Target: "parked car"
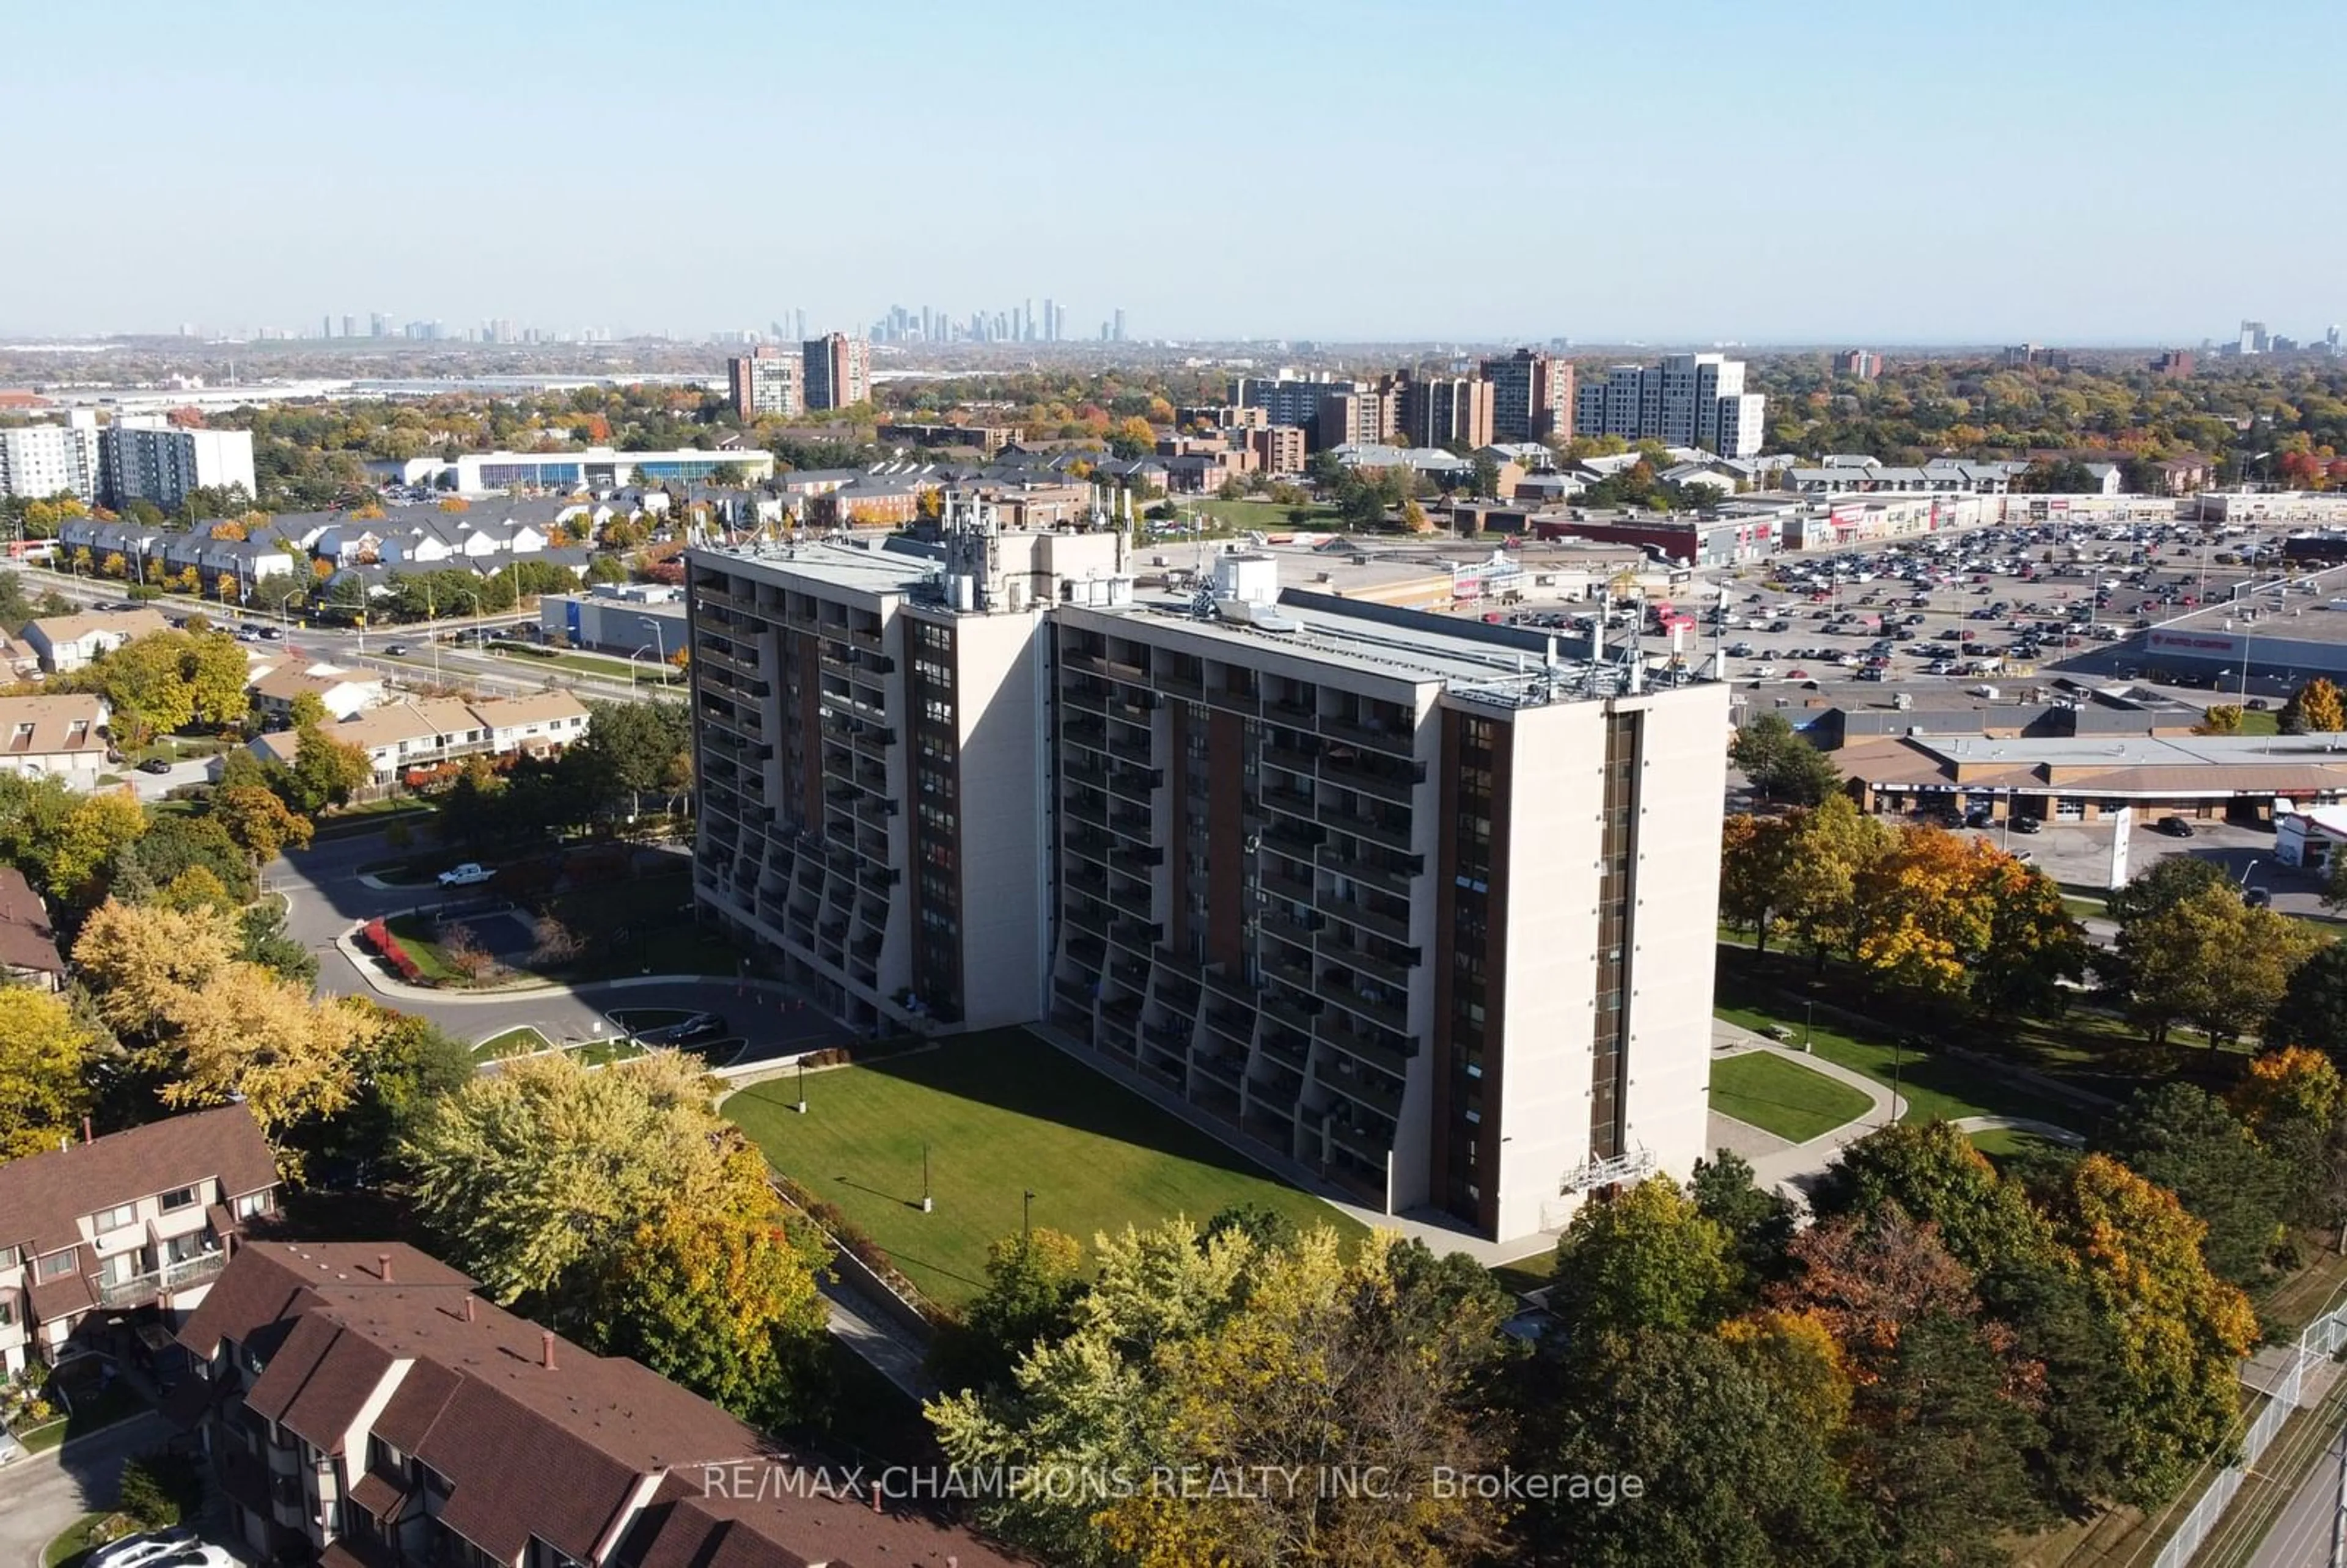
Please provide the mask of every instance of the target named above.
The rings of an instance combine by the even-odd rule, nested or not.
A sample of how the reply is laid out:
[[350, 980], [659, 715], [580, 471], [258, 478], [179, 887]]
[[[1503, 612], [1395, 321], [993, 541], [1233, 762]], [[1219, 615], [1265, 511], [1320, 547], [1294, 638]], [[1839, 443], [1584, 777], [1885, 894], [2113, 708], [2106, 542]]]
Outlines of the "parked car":
[[285, 634], [282, 629], [278, 627], [261, 627], [259, 633], [261, 639], [269, 641], [282, 641]]
[[1974, 829], [1984, 829], [1993, 825], [1994, 821], [1993, 809], [1985, 807], [1974, 807], [1965, 814], [1964, 826]]
[[2180, 838], [2189, 838], [2194, 836], [2194, 830], [2190, 823], [2181, 815], [2171, 815], [2160, 817], [2155, 825], [2157, 831], [2167, 835]]
[[2272, 899], [2271, 890], [2264, 887], [2249, 887], [2244, 890], [2243, 897], [2246, 904], [2252, 907], [2270, 907]]
[[489, 881], [494, 875], [493, 871], [477, 863], [469, 862], [459, 865], [439, 874], [437, 880], [441, 886], [450, 887], [479, 885]]
[[2013, 832], [2027, 835], [2034, 835], [2040, 832], [2043, 825], [2040, 820], [2033, 816], [2022, 815], [2010, 818], [2010, 827]]
[[671, 1038], [681, 1043], [713, 1038], [723, 1034], [728, 1027], [725, 1015], [712, 1012], [702, 1012], [691, 1017], [676, 1027]]
[[160, 1560], [184, 1549], [192, 1542], [191, 1532], [184, 1527], [128, 1536], [102, 1547], [87, 1559], [87, 1568], [150, 1568]]
[[138, 764], [138, 770], [150, 774], [164, 774], [169, 772], [173, 764], [169, 759], [158, 756], [149, 758]]

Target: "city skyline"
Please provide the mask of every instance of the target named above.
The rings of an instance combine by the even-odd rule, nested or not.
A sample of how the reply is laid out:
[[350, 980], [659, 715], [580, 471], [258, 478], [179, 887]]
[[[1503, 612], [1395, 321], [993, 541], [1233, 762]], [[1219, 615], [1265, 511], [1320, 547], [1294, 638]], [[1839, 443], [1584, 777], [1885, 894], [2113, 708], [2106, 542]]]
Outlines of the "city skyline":
[[[130, 241], [15, 247], [0, 265], [0, 333], [169, 332], [183, 322], [307, 325], [364, 307], [461, 323], [516, 316], [694, 334], [802, 307], [817, 328], [862, 331], [894, 300], [1020, 301], [1050, 286], [1080, 341], [1119, 304], [1154, 338], [1645, 342], [2197, 342], [2246, 314], [2316, 331], [2342, 313], [2330, 301], [2347, 221], [2311, 202], [2263, 210], [2251, 245], [2211, 241], [2174, 194], [2239, 189], [2239, 148], [2334, 140], [2343, 112], [2321, 94], [2272, 91], [2250, 71], [2198, 80], [2189, 113], [2145, 117], [2141, 84], [2166, 78], [2198, 11], [2155, 0], [2131, 26], [1995, 5], [1923, 22], [1827, 3], [1788, 13], [1706, 5], [1674, 39], [1665, 69], [1636, 32], [1518, 5], [1488, 6], [1454, 51], [1394, 47], [1423, 18], [1392, 6], [1202, 7], [1172, 29], [1112, 15], [1067, 34], [993, 13], [933, 18], [916, 51], [874, 21], [813, 12], [777, 30], [755, 7], [687, 6], [670, 33], [722, 46], [731, 74], [791, 76], [787, 109], [753, 95], [710, 93], [695, 106], [703, 146], [779, 146], [801, 125], [854, 128], [836, 181], [758, 199], [735, 159], [689, 157], [659, 138], [603, 127], [589, 158], [526, 158], [521, 150], [578, 113], [579, 83], [623, 58], [656, 69], [626, 10], [589, 5], [549, 30], [534, 15], [426, 5], [402, 16], [418, 36], [456, 39], [472, 58], [528, 60], [529, 71], [431, 73], [339, 12], [272, 12], [271, 26], [222, 28], [202, 13], [135, 4], [101, 35], [92, 14], [49, 6], [17, 18], [27, 57], [104, 59], [108, 97], [191, 115], [232, 100], [251, 138], [197, 160], [157, 152], [153, 116], [90, 116], [84, 74], [43, 72], [19, 91], [28, 122], [73, 128], [58, 156], [19, 168], [20, 210], [43, 212], [52, 235], [169, 234], [169, 246]], [[1384, 224], [1357, 222], [1355, 203], [1296, 200], [1291, 178], [1240, 181], [1176, 224], [1151, 191], [1181, 190], [1183, 115], [1212, 127], [1308, 108], [1315, 83], [1343, 82], [1353, 96], [1471, 109], [1471, 143], [1396, 141], [1378, 155], [1378, 189], [1430, 195]], [[1914, 114], [1917, 61], [2001, 58], [2024, 18], [2032, 47], [2074, 67], [2024, 114], [1951, 102]], [[1198, 91], [1161, 128], [1076, 115], [1088, 81], [1107, 95], [1139, 62]], [[548, 245], [551, 233], [633, 211], [723, 243]], [[1829, 85], [1756, 70], [1829, 41], [1836, 59], [1879, 63]], [[2300, 0], [2254, 5], [2260, 34], [2315, 36], [2325, 15]], [[1496, 65], [1552, 61], [1558, 95], [1491, 92]], [[1071, 85], [1067, 97], [985, 91], [1042, 58]], [[1251, 146], [1309, 186], [1345, 172], [1296, 162], [1266, 124]], [[2079, 173], [2046, 174], [2053, 149], [2093, 147]], [[1020, 151], [940, 169], [939, 147]], [[311, 200], [330, 195], [350, 221], [310, 221]], [[1276, 266], [1279, 255], [1345, 256], [1344, 266]], [[364, 116], [381, 135], [311, 134]], [[918, 190], [948, 196], [942, 217], [919, 217]], [[1064, 283], [1036, 264], [1048, 231]], [[1609, 123], [1638, 128], [1628, 144], [1602, 138]], [[1452, 233], [1440, 212], [1479, 214]]]

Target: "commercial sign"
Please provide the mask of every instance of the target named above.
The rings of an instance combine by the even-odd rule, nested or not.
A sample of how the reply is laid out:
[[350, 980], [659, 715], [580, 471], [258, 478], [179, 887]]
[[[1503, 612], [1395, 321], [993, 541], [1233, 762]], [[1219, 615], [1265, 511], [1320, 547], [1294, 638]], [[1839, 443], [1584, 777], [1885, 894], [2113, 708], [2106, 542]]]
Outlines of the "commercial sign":
[[2153, 630], [2147, 634], [2147, 648], [2150, 651], [2198, 655], [2229, 657], [2240, 651], [2244, 640], [2238, 635], [2198, 632]]

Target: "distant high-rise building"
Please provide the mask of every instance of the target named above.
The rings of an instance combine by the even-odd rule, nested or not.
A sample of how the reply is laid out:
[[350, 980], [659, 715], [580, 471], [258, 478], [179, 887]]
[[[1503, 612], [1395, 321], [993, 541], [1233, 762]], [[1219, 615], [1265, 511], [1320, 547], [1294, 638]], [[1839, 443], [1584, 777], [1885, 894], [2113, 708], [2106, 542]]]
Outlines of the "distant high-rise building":
[[257, 493], [251, 434], [244, 431], [178, 428], [155, 416], [123, 416], [101, 432], [99, 446], [105, 502], [118, 511], [143, 497], [167, 512], [179, 508], [191, 490], [241, 485], [249, 497]]
[[1493, 387], [1493, 440], [1521, 442], [1571, 436], [1574, 430], [1574, 374], [1573, 364], [1526, 347], [1504, 358], [1483, 360], [1481, 375]]
[[342, 318], [342, 337], [351, 338], [357, 336], [355, 315], [346, 313]]
[[835, 332], [822, 338], [807, 340], [802, 346], [803, 368], [802, 394], [807, 410], [827, 410], [852, 406], [868, 401], [870, 391], [870, 353], [868, 342]]
[[777, 347], [762, 345], [748, 355], [733, 357], [727, 362], [733, 405], [737, 415], [746, 421], [764, 416], [794, 417], [805, 411], [802, 384], [803, 354], [794, 354]]
[[387, 313], [376, 312], [370, 315], [370, 337], [382, 338], [388, 335], [389, 321]]
[[2335, 356], [2342, 352], [2342, 328], [2337, 324], [2331, 324], [2325, 333], [2325, 344], [2327, 351]]
[[1658, 366], [1620, 365], [1579, 390], [1573, 431], [1584, 435], [1615, 435], [1630, 440], [1655, 439], [1672, 445], [1697, 446], [1725, 457], [1758, 456], [1764, 437], [1765, 396], [1743, 391], [1745, 364], [1716, 354], [1667, 355]]
[[1035, 342], [1039, 334], [1033, 298], [1030, 296], [1022, 302], [1021, 312], [1022, 325], [1019, 335], [1021, 342]]
[[1864, 349], [1852, 349], [1837, 355], [1833, 365], [1837, 374], [1861, 380], [1872, 380], [1879, 376], [1881, 366], [1881, 357], [1871, 351]]
[[1400, 391], [1391, 381], [1378, 386], [1347, 384], [1330, 387], [1321, 398], [1316, 418], [1316, 450], [1325, 450], [1345, 446], [1389, 444], [1398, 433]]
[[1113, 328], [1112, 335], [1113, 341], [1121, 343], [1126, 341], [1126, 327], [1125, 312], [1122, 306], [1114, 309], [1112, 317]]
[[1057, 305], [1052, 308], [1051, 319], [1051, 341], [1057, 343], [1066, 339], [1067, 311], [1065, 305]]
[[2190, 376], [2196, 368], [2196, 360], [2193, 352], [2179, 349], [2167, 351], [2150, 362], [2149, 367], [2154, 374], [2168, 378], [2181, 378]]
[[321, 340], [331, 340], [333, 335], [333, 325], [332, 314], [328, 313], [323, 316]]
[[1413, 378], [1403, 379], [1399, 385], [1399, 425], [1401, 435], [1412, 446], [1437, 447], [1463, 446], [1471, 450], [1491, 445], [1495, 438], [1495, 387], [1491, 382], [1477, 378], [1453, 377]]
[[2263, 322], [2245, 320], [2240, 323], [2237, 352], [2246, 355], [2268, 352], [2270, 347], [2266, 325]]
[[1056, 324], [1059, 311], [1054, 301], [1047, 296], [1043, 302], [1042, 323], [1040, 336], [1043, 342], [1057, 342]]
[[102, 499], [99, 430], [93, 412], [77, 410], [65, 425], [42, 425], [0, 429], [0, 495], [43, 499], [67, 493], [88, 504]]

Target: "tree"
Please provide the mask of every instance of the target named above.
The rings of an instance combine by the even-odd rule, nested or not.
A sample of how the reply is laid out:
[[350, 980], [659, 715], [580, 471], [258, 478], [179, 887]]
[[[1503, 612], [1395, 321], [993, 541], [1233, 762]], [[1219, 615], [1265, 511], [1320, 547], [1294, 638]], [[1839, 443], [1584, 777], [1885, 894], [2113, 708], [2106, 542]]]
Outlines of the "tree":
[[595, 1286], [590, 1313], [593, 1343], [604, 1354], [630, 1357], [761, 1429], [769, 1430], [812, 1417], [825, 1379], [829, 1316], [816, 1279], [828, 1269], [828, 1252], [817, 1233], [733, 1215], [673, 1208], [636, 1226]]
[[305, 815], [313, 815], [326, 806], [346, 803], [354, 792], [373, 782], [374, 764], [366, 752], [354, 744], [337, 740], [320, 726], [307, 726], [297, 733], [294, 757], [290, 765], [282, 765], [270, 773], [271, 784], [292, 811]]
[[613, 810], [625, 801], [631, 815], [641, 794], [661, 791], [679, 755], [690, 753], [692, 743], [691, 716], [682, 703], [670, 702], [600, 702], [589, 703], [590, 718], [586, 738], [570, 748], [565, 758], [587, 782], [590, 801], [600, 809]]
[[15, 986], [0, 988], [0, 1163], [55, 1148], [60, 1140], [79, 1136], [81, 1116], [90, 1108], [90, 1096], [86, 1081], [95, 1038], [62, 996]]
[[657, 1051], [592, 1071], [561, 1052], [514, 1060], [436, 1102], [404, 1145], [416, 1216], [443, 1240], [451, 1259], [504, 1302], [552, 1290], [583, 1261], [607, 1255], [647, 1217], [677, 1209], [705, 1215], [761, 1218], [770, 1208], [762, 1156], [709, 1108], [707, 1079], [697, 1061], [673, 1051]]
[[1838, 791], [1841, 776], [1833, 762], [1796, 732], [1782, 714], [1768, 711], [1754, 717], [1737, 730], [1730, 748], [1730, 760], [1765, 800], [1815, 806]]
[[294, 814], [270, 790], [257, 786], [216, 789], [208, 804], [208, 815], [217, 820], [235, 845], [258, 866], [266, 866], [288, 847], [303, 848], [312, 841], [313, 826], [307, 817]]
[[2244, 709], [2239, 704], [2217, 704], [2205, 708], [2201, 723], [2195, 726], [2194, 733], [2208, 735], [2222, 735], [2239, 733], [2243, 722]]
[[[2127, 890], [2114, 899], [2121, 926], [2116, 946], [2118, 970], [2127, 991], [2127, 1014], [2160, 1044], [2176, 1022], [2189, 1022], [2209, 1033], [2212, 1050], [2255, 1029], [2272, 1017], [2283, 999], [2291, 973], [2322, 941], [2301, 923], [2267, 909], [2248, 906], [2238, 889], [2220, 872], [2191, 891], [2170, 894], [2148, 886], [2140, 897]], [[2181, 888], [2191, 878], [2169, 877], [2173, 888]]]
[[354, 1017], [355, 1042], [354, 1097], [334, 1116], [295, 1131], [294, 1138], [307, 1155], [313, 1178], [326, 1174], [357, 1185], [377, 1181], [383, 1165], [397, 1167], [401, 1143], [441, 1100], [472, 1081], [478, 1064], [469, 1047], [423, 1018], [396, 1011], [364, 997], [347, 997], [337, 1004]]
[[[202, 870], [222, 888], [229, 907], [241, 907], [255, 897], [254, 874], [251, 861], [229, 835], [223, 824], [208, 815], [200, 816], [173, 813], [154, 816], [139, 838], [117, 853], [114, 876], [118, 878], [124, 866], [132, 866], [152, 886], [169, 887], [191, 870]], [[251, 780], [259, 778], [258, 765], [249, 753], [239, 750], [228, 754], [252, 764]], [[230, 782], [232, 774], [224, 774], [221, 788], [237, 787]]]
[[1840, 1157], [1826, 1169], [1811, 1194], [1812, 1211], [1822, 1221], [1846, 1217], [1870, 1219], [1895, 1210], [1917, 1223], [1931, 1225], [1948, 1251], [1965, 1266], [1988, 1277], [2021, 1260], [2051, 1256], [2054, 1243], [2049, 1228], [2018, 1184], [2002, 1180], [1995, 1167], [1954, 1123], [1894, 1122], [1843, 1148]]
[[1473, 459], [1473, 493], [1477, 497], [1492, 498], [1497, 497], [1500, 476], [1500, 464], [1489, 455], [1478, 453]]
[[2307, 1045], [2329, 1053], [2334, 1061], [2347, 1053], [2347, 944], [2333, 943], [2320, 948], [2291, 971], [2280, 1002], [2260, 1030], [2260, 1038], [2270, 1043]]
[[2113, 1469], [2139, 1495], [2171, 1495], [2201, 1461], [2225, 1451], [2233, 1433], [2239, 1363], [2258, 1338], [2255, 1316], [2240, 1291], [2212, 1275], [2199, 1250], [2205, 1227], [2185, 1211], [2173, 1194], [2151, 1184], [2105, 1154], [2095, 1153], [2077, 1163], [2048, 1200], [2057, 1235], [2077, 1256], [2098, 1327], [2115, 1340], [2110, 1396], [2119, 1422]]
[[1776, 1274], [1795, 1229], [1796, 1213], [1791, 1204], [1780, 1193], [1758, 1187], [1751, 1164], [1733, 1151], [1722, 1147], [1711, 1160], [1697, 1158], [1689, 1182], [1689, 1194], [1698, 1213], [1720, 1227], [1728, 1239], [1741, 1271], [1747, 1279], [1763, 1280]]
[[1260, 1487], [1249, 1495], [1198, 1499], [1150, 1489], [1108, 1504], [1105, 1532], [1114, 1547], [1156, 1564], [1418, 1564], [1464, 1561], [1496, 1542], [1501, 1514], [1494, 1499], [1431, 1484], [1438, 1466], [1475, 1473], [1497, 1463], [1505, 1431], [1481, 1398], [1483, 1378], [1508, 1342], [1498, 1333], [1507, 1301], [1481, 1269], [1447, 1267], [1422, 1246], [1388, 1235], [1370, 1238], [1348, 1264], [1335, 1232], [1323, 1225], [1259, 1261], [1242, 1308], [1214, 1333], [1179, 1340], [1159, 1353], [1175, 1466], [1201, 1473], [1324, 1473], [1392, 1477], [1389, 1487]]
[[938, 1359], [940, 1382], [950, 1389], [1006, 1384], [1018, 1363], [1039, 1341], [1058, 1340], [1072, 1328], [1072, 1307], [1082, 1287], [1082, 1248], [1074, 1238], [1052, 1229], [1029, 1230], [998, 1240], [989, 1250], [986, 1288], [969, 1306], [958, 1331], [939, 1340]]
[[2285, 734], [2332, 733], [2347, 728], [2347, 703], [2337, 686], [2327, 678], [2316, 677], [2297, 689], [2284, 704], [2278, 716], [2278, 727]]
[[1891, 851], [1894, 842], [1891, 831], [1878, 818], [1861, 813], [1848, 796], [1836, 794], [1817, 806], [1788, 814], [1790, 837], [1780, 852], [1778, 915], [1809, 948], [1820, 968], [1829, 950], [1852, 950], [1860, 934], [1859, 890], [1876, 864]]
[[11, 773], [0, 773], [0, 858], [23, 869], [36, 889], [54, 903], [77, 911], [91, 907], [103, 896], [105, 882], [122, 856], [147, 830], [147, 815], [128, 790], [109, 790], [83, 794], [54, 777], [33, 779]]
[[1815, 1419], [1814, 1402], [1775, 1379], [1743, 1347], [1709, 1335], [1646, 1331], [1625, 1338], [1604, 1337], [1580, 1356], [1547, 1358], [1523, 1394], [1525, 1432], [1514, 1465], [1528, 1472], [1615, 1478], [1624, 1492], [1608, 1507], [1584, 1496], [1534, 1500], [1522, 1529], [1541, 1562], [1568, 1562], [1581, 1568], [1645, 1568], [1657, 1563], [1716, 1564], [1725, 1568], [1857, 1568], [1873, 1562], [1864, 1513], [1851, 1497], [1831, 1447], [1838, 1434]]
[[315, 691], [304, 690], [296, 694], [290, 706], [288, 716], [290, 726], [298, 731], [329, 723], [330, 716], [322, 699]]
[[2224, 1279], [2245, 1286], [2257, 1281], [2281, 1235], [2281, 1221], [2287, 1201], [2282, 1172], [2240, 1119], [2221, 1102], [2188, 1083], [2171, 1081], [2138, 1090], [2109, 1122], [2098, 1147], [2145, 1180], [2173, 1192], [2188, 1212], [2207, 1228], [2201, 1249], [2209, 1267]]
[[591, 558], [588, 564], [586, 575], [588, 581], [594, 584], [610, 585], [623, 583], [629, 579], [629, 572], [623, 560], [615, 554], [599, 553]]
[[1584, 1204], [1558, 1242], [1551, 1307], [1575, 1335], [1634, 1332], [1643, 1328], [1673, 1331], [1711, 1327], [1727, 1312], [1738, 1282], [1727, 1233], [1665, 1177], [1657, 1174], [1609, 1199]]
[[[307, 947], [285, 934], [286, 911], [275, 902], [253, 905], [237, 912], [241, 945], [237, 955], [242, 961], [256, 964], [305, 989], [313, 989], [320, 965], [316, 957]], [[168, 894], [191, 879], [200, 879], [218, 886], [217, 879], [201, 867], [193, 867], [173, 882]], [[223, 891], [217, 902], [220, 907], [234, 907]], [[165, 899], [175, 907], [185, 907], [173, 898]]]

